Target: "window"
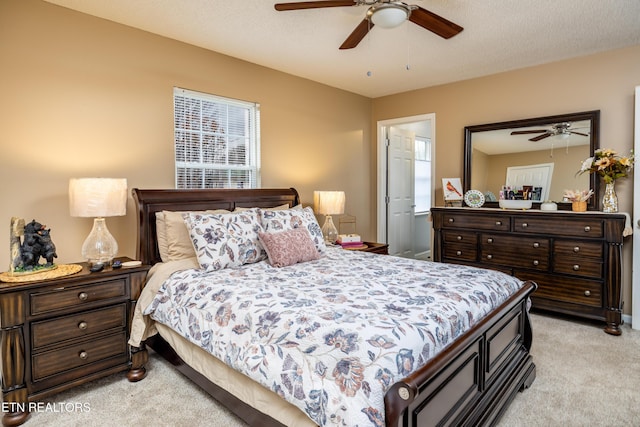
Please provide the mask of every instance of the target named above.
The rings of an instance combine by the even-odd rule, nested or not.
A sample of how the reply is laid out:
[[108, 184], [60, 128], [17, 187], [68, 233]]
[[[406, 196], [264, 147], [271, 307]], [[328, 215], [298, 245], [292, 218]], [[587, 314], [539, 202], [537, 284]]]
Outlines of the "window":
[[259, 104], [235, 100], [178, 88], [174, 88], [174, 132], [175, 148], [176, 188], [182, 189], [197, 188], [256, 188], [260, 186], [259, 149]]
[[431, 142], [430, 138], [415, 137], [415, 205], [416, 203], [415, 212], [417, 213], [430, 211], [431, 195]]

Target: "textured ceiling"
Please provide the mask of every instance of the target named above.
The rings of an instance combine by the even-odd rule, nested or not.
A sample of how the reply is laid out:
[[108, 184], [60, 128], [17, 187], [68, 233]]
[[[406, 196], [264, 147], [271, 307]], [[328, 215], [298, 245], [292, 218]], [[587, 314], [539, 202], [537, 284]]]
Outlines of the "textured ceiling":
[[337, 49], [349, 34], [365, 17], [367, 6], [340, 7], [279, 12], [272, 7], [276, 1], [255, 0], [45, 0], [51, 3], [178, 40], [298, 76], [373, 98], [420, 88], [467, 79], [617, 48], [640, 44], [640, 0], [418, 0], [410, 2], [440, 15], [464, 27], [464, 31], [451, 39], [445, 40], [408, 21], [393, 30], [375, 27], [355, 49], [341, 50]]

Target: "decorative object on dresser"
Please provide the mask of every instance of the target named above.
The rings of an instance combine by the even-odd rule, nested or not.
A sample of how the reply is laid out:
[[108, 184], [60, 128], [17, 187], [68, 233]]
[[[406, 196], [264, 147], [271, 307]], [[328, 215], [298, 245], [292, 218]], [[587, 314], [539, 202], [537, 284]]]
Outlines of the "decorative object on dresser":
[[69, 204], [71, 217], [95, 217], [92, 229], [82, 246], [82, 257], [91, 264], [108, 264], [118, 253], [118, 244], [107, 228], [105, 217], [116, 216], [122, 216], [126, 214], [127, 189], [127, 179], [101, 178], [82, 178], [78, 179], [71, 179], [69, 183]]
[[456, 202], [460, 207], [464, 197], [460, 178], [442, 178], [443, 193], [445, 204], [449, 206]]
[[71, 276], [14, 284], [0, 283], [0, 342], [2, 377], [2, 397], [4, 412], [3, 425], [15, 426], [23, 423], [28, 417], [28, 402], [38, 401], [58, 392], [116, 372], [127, 370], [130, 366], [130, 355], [127, 343], [129, 336], [131, 314], [144, 283], [148, 267], [144, 266], [114, 270], [108, 267], [98, 273], [90, 273], [88, 263], [81, 263], [79, 272]]
[[609, 149], [597, 149], [593, 156], [586, 159], [583, 163], [579, 173], [580, 174], [587, 172], [601, 176], [606, 186], [602, 202], [603, 206], [603, 212], [610, 213], [618, 212], [618, 200], [614, 186], [616, 180], [620, 178], [627, 177], [633, 167], [634, 161], [634, 155], [632, 151], [628, 156], [619, 156], [616, 151]]
[[[23, 218], [12, 217], [10, 224], [10, 249], [11, 259], [9, 271], [10, 275], [32, 274], [32, 273], [55, 269], [56, 265], [53, 263], [53, 259], [57, 257], [56, 248], [51, 238], [50, 229], [35, 220], [35, 219], [26, 224]], [[40, 257], [45, 259], [45, 264], [40, 264]]]
[[567, 211], [514, 211], [492, 210], [481, 213], [472, 209], [432, 208], [434, 235], [434, 261], [464, 264], [495, 269], [514, 275], [523, 280], [532, 280], [538, 284], [538, 288], [531, 298], [534, 308], [542, 309], [606, 322], [605, 332], [619, 336], [622, 321], [621, 256], [626, 216], [621, 214], [605, 214], [597, 212], [575, 213]]
[[314, 209], [315, 213], [325, 215], [325, 221], [322, 227], [322, 232], [325, 242], [329, 244], [334, 244], [338, 237], [338, 231], [335, 226], [332, 219], [332, 215], [339, 215], [344, 213], [345, 203], [345, 193], [342, 191], [314, 191]]

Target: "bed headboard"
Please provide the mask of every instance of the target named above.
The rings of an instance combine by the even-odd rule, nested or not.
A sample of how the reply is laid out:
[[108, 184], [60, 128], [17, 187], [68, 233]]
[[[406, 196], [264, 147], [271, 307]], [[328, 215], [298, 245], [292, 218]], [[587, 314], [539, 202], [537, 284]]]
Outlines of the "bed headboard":
[[133, 188], [132, 194], [138, 208], [138, 214], [137, 259], [143, 263], [151, 265], [161, 261], [157, 243], [155, 212], [164, 211], [195, 211], [221, 209], [232, 211], [237, 207], [257, 207], [268, 208], [287, 204], [292, 207], [300, 203], [298, 192], [294, 188], [280, 189], [192, 189], [188, 190], [166, 189], [152, 189], [148, 190]]

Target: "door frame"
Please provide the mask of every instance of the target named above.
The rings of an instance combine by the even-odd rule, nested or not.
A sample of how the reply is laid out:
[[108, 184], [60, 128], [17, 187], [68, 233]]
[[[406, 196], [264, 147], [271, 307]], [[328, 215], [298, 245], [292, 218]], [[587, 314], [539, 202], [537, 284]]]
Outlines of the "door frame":
[[[386, 131], [387, 127], [396, 125], [400, 125], [424, 121], [431, 121], [432, 159], [432, 177], [435, 177], [436, 117], [435, 112], [413, 116], [377, 121], [377, 209], [377, 234], [376, 241], [387, 243], [387, 205], [386, 201], [387, 189], [387, 164]], [[435, 179], [432, 179], [431, 206], [433, 206], [433, 201], [435, 190]]]
[[[640, 169], [635, 169], [633, 176], [634, 180], [633, 191], [633, 212], [632, 227], [633, 231], [632, 258], [632, 290], [631, 297], [632, 301], [631, 326], [633, 329], [640, 330]], [[635, 153], [640, 153], [640, 86], [635, 87], [635, 109], [634, 150]]]

